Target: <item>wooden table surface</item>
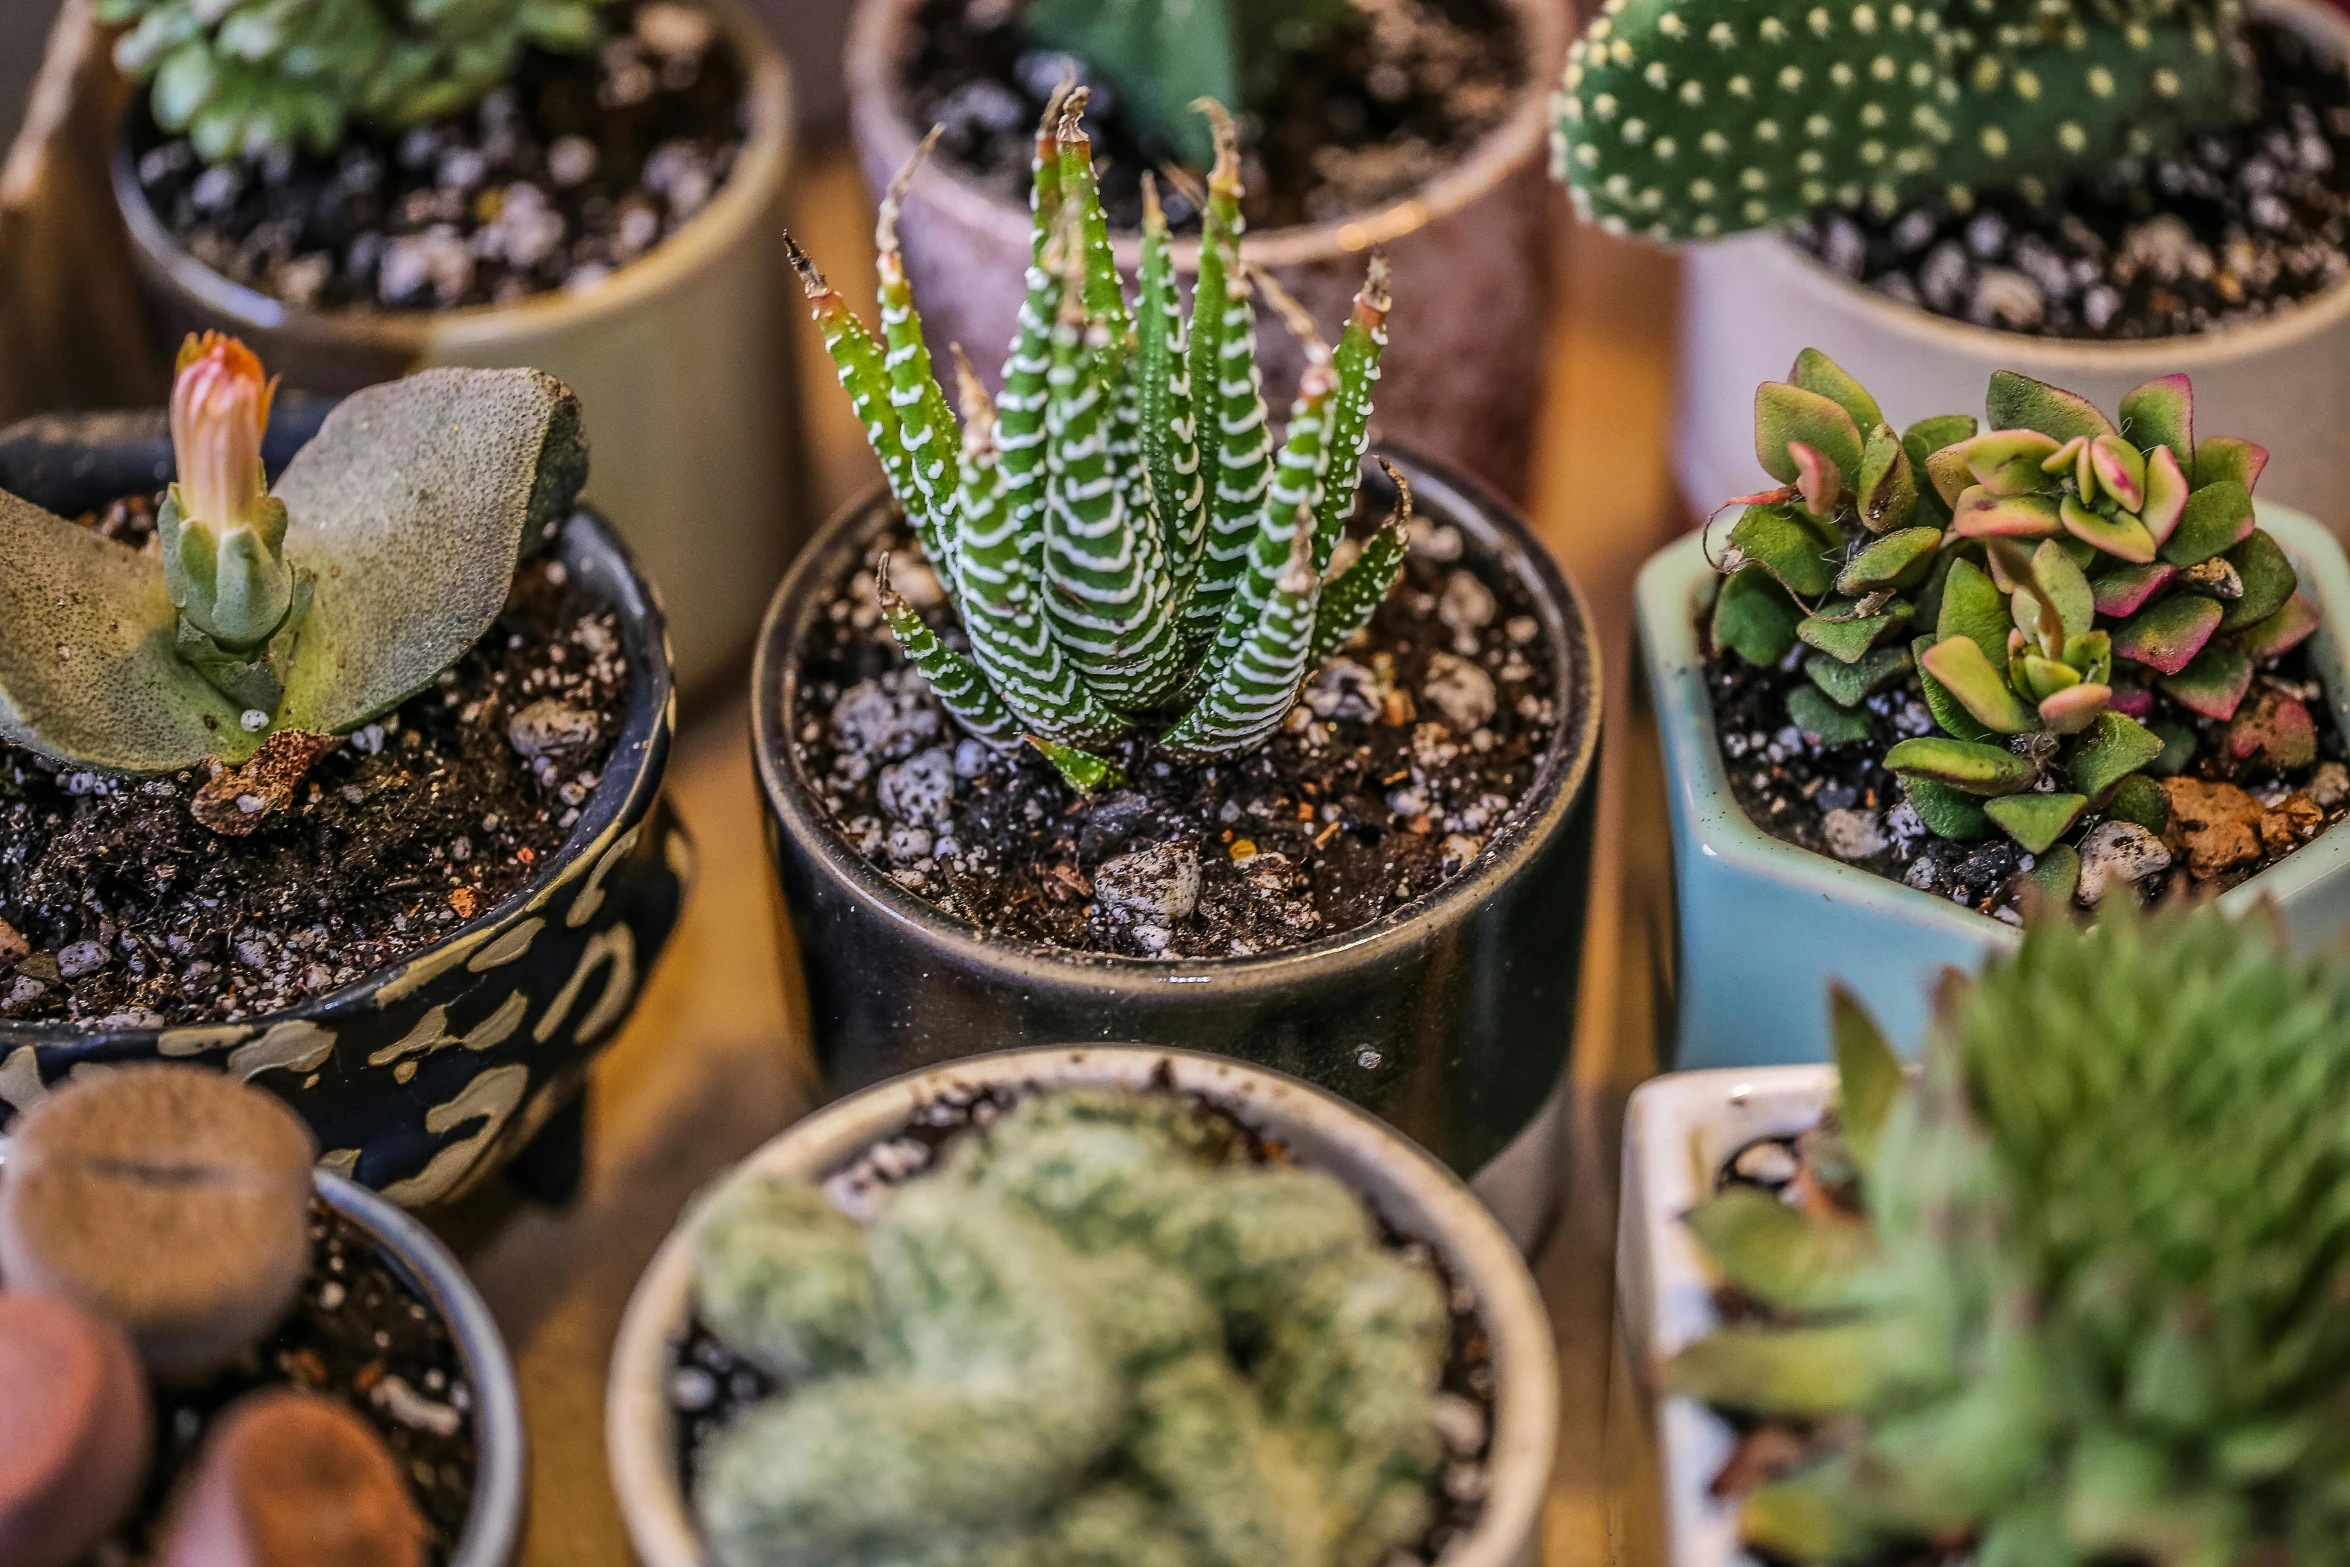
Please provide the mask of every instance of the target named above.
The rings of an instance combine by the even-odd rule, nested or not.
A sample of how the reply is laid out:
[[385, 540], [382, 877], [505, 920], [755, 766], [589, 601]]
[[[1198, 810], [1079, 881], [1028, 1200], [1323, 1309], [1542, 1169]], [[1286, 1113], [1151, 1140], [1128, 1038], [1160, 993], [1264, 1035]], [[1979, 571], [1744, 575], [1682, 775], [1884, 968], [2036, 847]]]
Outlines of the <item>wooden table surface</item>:
[[[630, 1024], [596, 1067], [588, 1174], [581, 1199], [567, 1212], [526, 1211], [464, 1249], [514, 1348], [534, 1447], [527, 1567], [628, 1567], [631, 1559], [605, 1473], [601, 1420], [607, 1357], [629, 1289], [688, 1196], [708, 1177], [805, 1112], [813, 1074], [802, 1021], [787, 1015], [777, 943], [778, 919], [749, 757], [745, 700], [722, 695], [689, 717], [672, 764], [670, 789], [699, 847], [699, 876], [673, 941]], [[1670, 258], [1583, 230], [1559, 247], [1550, 377], [1542, 398], [1532, 522], [1584, 593], [1600, 625], [1608, 705], [1593, 889], [1573, 1071], [1574, 1131], [1563, 1220], [1536, 1265], [1559, 1334], [1565, 1419], [1546, 1533], [1548, 1567], [1654, 1562], [1644, 1509], [1622, 1504], [1640, 1444], [1604, 1438], [1628, 1413], [1611, 1341], [1617, 1141], [1625, 1095], [1652, 1070], [1662, 907], [1653, 894], [1669, 873], [1654, 749], [1629, 701], [1630, 588], [1639, 563], [1680, 526], [1664, 457], [1677, 274]], [[871, 277], [846, 264], [869, 253], [870, 211], [844, 149], [812, 156], [793, 200], [793, 224], [845, 292], [871, 300]], [[806, 455], [819, 515], [863, 488], [875, 472], [811, 329], [796, 344], [810, 440]]]

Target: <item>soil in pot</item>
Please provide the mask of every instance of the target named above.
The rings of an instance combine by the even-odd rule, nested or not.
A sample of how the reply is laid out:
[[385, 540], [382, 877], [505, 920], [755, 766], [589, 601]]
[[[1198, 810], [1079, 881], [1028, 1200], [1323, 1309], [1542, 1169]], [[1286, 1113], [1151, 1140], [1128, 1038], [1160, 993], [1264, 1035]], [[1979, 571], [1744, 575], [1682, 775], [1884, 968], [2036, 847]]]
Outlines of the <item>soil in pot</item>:
[[322, 1204], [313, 1205], [312, 1268], [292, 1312], [273, 1334], [224, 1369], [193, 1385], [156, 1384], [152, 1390], [157, 1456], [135, 1511], [115, 1532], [107, 1561], [129, 1567], [148, 1562], [161, 1544], [174, 1489], [196, 1462], [216, 1418], [239, 1398], [262, 1389], [291, 1387], [333, 1398], [361, 1414], [394, 1456], [428, 1528], [425, 1558], [436, 1567], [449, 1561], [471, 1515], [476, 1467], [473, 1396], [462, 1358], [443, 1318], [367, 1232]]
[[192, 257], [233, 281], [299, 307], [438, 309], [511, 303], [548, 291], [588, 288], [692, 221], [726, 181], [745, 137], [744, 69], [710, 13], [672, 0], [624, 0], [606, 10], [606, 42], [585, 56], [526, 50], [512, 79], [469, 109], [405, 129], [356, 121], [333, 153], [283, 152], [206, 166], [185, 137], [160, 133], [139, 101], [130, 130], [137, 181], [160, 220]]
[[2270, 318], [2350, 279], [2350, 70], [2299, 33], [2269, 20], [2246, 25], [2258, 111], [2246, 123], [2191, 137], [2166, 157], [2126, 160], [2104, 176], [2055, 194], [1986, 190], [1962, 207], [1938, 200], [1886, 214], [1867, 209], [1822, 211], [1788, 231], [1793, 241], [1838, 272], [1903, 303], [1978, 325], [2053, 337], [2122, 340], [2183, 335]]
[[[1473, 1532], [1483, 1516], [1497, 1392], [1490, 1345], [1473, 1292], [1451, 1277], [1440, 1258], [1425, 1244], [1398, 1234], [1381, 1222], [1379, 1242], [1418, 1269], [1430, 1270], [1444, 1288], [1449, 1327], [1440, 1386], [1431, 1413], [1446, 1452], [1429, 1499], [1434, 1512], [1412, 1547], [1381, 1558], [1386, 1567], [1412, 1567], [1437, 1561], [1453, 1541]], [[690, 1499], [699, 1487], [708, 1444], [746, 1411], [788, 1389], [788, 1380], [771, 1374], [724, 1342], [696, 1311], [674, 1343], [666, 1397], [676, 1420], [676, 1458]], [[930, 1101], [902, 1132], [826, 1177], [823, 1190], [836, 1207], [860, 1221], [871, 1217], [893, 1189], [935, 1170], [955, 1145], [986, 1130], [1025, 1096], [992, 1088], [949, 1088]], [[1285, 1149], [1211, 1101], [1191, 1100], [1183, 1111], [1204, 1163], [1296, 1168]], [[1234, 1344], [1231, 1351], [1244, 1376], [1264, 1347]], [[1148, 1097], [1174, 1097], [1172, 1089], [1156, 1089]]]
[[[1527, 79], [1527, 51], [1515, 16], [1502, 0], [1361, 0], [1322, 49], [1291, 54], [1285, 76], [1263, 110], [1243, 116], [1247, 220], [1258, 229], [1304, 225], [1372, 209], [1429, 183], [1508, 118]], [[1033, 45], [1024, 31], [1021, 0], [925, 0], [911, 23], [916, 46], [900, 67], [901, 102], [914, 125], [944, 125], [941, 153], [1008, 203], [1026, 208], [1036, 126], [1071, 57]], [[1109, 83], [1078, 67], [1094, 93], [1087, 112], [1109, 218], [1122, 231], [1139, 229], [1141, 171], [1181, 160], [1163, 137], [1139, 132]], [[1168, 198], [1170, 222], [1197, 221], [1189, 202]]]
[[[129, 780], [63, 768], [24, 749], [0, 744], [0, 1018], [147, 1027], [247, 1019], [296, 1005], [405, 959], [514, 893], [560, 848], [599, 777], [627, 700], [627, 669], [616, 620], [549, 554], [520, 568], [506, 610], [487, 636], [434, 684], [314, 763], [291, 803], [247, 836], [222, 836], [197, 823], [190, 809], [201, 775]], [[155, 497], [138, 495], [80, 521], [122, 542], [153, 549]]]
[[1078, 951], [1145, 957], [1248, 957], [1346, 933], [1402, 908], [1466, 870], [1520, 806], [1562, 717], [1540, 621], [1522, 589], [1451, 527], [1418, 519], [1404, 577], [1364, 631], [1310, 683], [1285, 727], [1263, 748], [1229, 764], [1175, 762], [1138, 733], [1107, 748], [1127, 782], [1081, 797], [1032, 751], [997, 753], [962, 734], [899, 652], [873, 598], [874, 564], [889, 551], [892, 583], [951, 644], [963, 645], [953, 614], [901, 524], [834, 581], [812, 645], [800, 648], [797, 759], [835, 832], [901, 887], [990, 934]]
[[[1916, 671], [1864, 700], [1879, 738], [1833, 744], [1789, 719], [1789, 694], [1811, 688], [1801, 646], [1778, 666], [1760, 668], [1711, 643], [1710, 627], [1701, 623], [1707, 685], [1731, 790], [1752, 823], [1785, 843], [1834, 857], [2014, 924], [2022, 921], [2020, 877], [2034, 859], [1998, 830], [1973, 843], [1942, 838], [1928, 832], [1882, 762], [1892, 739], [1936, 733]], [[2315, 760], [2282, 770], [2267, 765], [2261, 752], [2239, 760], [2230, 750], [2230, 723], [2199, 717], [2156, 688], [2149, 728], [2182, 730], [2194, 736], [2194, 754], [2181, 771], [2158, 779], [2173, 804], [2171, 871], [2136, 884], [2149, 899], [2168, 891], [2216, 894], [2275, 864], [2350, 814], [2350, 775], [2344, 741], [2303, 644], [2258, 676], [2238, 711], [2247, 722], [2267, 704], [2286, 699], [2304, 709], [2315, 731]], [[2086, 811], [2061, 840], [2078, 847], [2103, 818]]]

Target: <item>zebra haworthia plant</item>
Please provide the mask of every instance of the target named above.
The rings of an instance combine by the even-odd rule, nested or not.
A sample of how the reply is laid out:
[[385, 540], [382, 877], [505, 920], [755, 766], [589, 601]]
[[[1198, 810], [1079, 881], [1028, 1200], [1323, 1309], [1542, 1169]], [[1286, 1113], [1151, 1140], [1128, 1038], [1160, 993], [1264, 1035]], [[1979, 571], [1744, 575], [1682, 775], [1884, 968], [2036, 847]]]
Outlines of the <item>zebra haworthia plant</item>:
[[2125, 906], [2088, 929], [2062, 921], [2026, 931], [2020, 951], [1944, 988], [1919, 1075], [1910, 1078], [1849, 996], [1836, 1002], [1837, 1112], [1799, 1144], [1802, 1173], [1781, 1193], [1732, 1183], [1685, 1220], [1727, 1284], [1760, 1308], [1702, 1338], [1668, 1365], [1669, 1387], [1743, 1418], [1746, 1444], [1720, 1478], [1737, 1502], [1744, 1541], [1773, 1560], [1803, 1563], [1968, 1560], [1990, 1567], [2231, 1567], [2349, 1561], [2350, 1339], [2341, 1314], [2350, 1268], [2338, 1227], [2350, 1204], [2350, 966], [2341, 955], [2288, 957], [2266, 919], [2232, 922], [2210, 907], [2145, 915]]
[[567, 511], [586, 474], [578, 401], [559, 380], [532, 370], [433, 370], [351, 395], [268, 487], [261, 450], [274, 384], [242, 343], [208, 334], [182, 350], [169, 416], [179, 475], [157, 514], [159, 550], [143, 554], [0, 491], [0, 737], [73, 767], [131, 775], [175, 773], [211, 761], [217, 774], [194, 801], [197, 818], [218, 831], [249, 832], [325, 747], [427, 685], [485, 634], [505, 605], [517, 563]]
[[1879, 738], [1866, 699], [1915, 672], [1938, 733], [1899, 740], [1884, 756], [1928, 830], [1947, 838], [1979, 838], [1994, 824], [2041, 855], [2089, 811], [2162, 830], [2169, 806], [2144, 769], [2176, 772], [2194, 753], [2194, 730], [2152, 718], [2157, 691], [2203, 719], [2233, 719], [2259, 664], [2273, 661], [2314, 632], [2320, 619], [2282, 548], [2256, 526], [2252, 492], [2268, 454], [2246, 440], [2195, 433], [2192, 388], [2183, 374], [2153, 380], [2123, 397], [2118, 424], [2082, 397], [2007, 371], [1990, 379], [1987, 431], [1972, 416], [1934, 416], [1896, 434], [1866, 390], [1823, 355], [1806, 349], [1785, 383], [1766, 383], [1756, 394], [1757, 455], [1781, 487], [1741, 499], [1710, 624], [1715, 645], [1758, 665], [1777, 664], [1803, 646], [1806, 675], [1787, 703], [1796, 727], [1831, 744]]
[[[880, 605], [905, 654], [965, 730], [998, 747], [1029, 740], [1081, 791], [1097, 787], [1118, 770], [1095, 751], [1150, 717], [1177, 712], [1157, 738], [1161, 750], [1192, 761], [1231, 758], [1265, 742], [1293, 708], [1306, 677], [1368, 620], [1401, 573], [1409, 502], [1343, 568], [1326, 577], [1356, 498], [1389, 307], [1384, 262], [1375, 255], [1335, 353], [1319, 341], [1303, 311], [1242, 262], [1239, 163], [1229, 117], [1205, 103], [1217, 141], [1193, 313], [1182, 313], [1166, 221], [1147, 183], [1138, 297], [1130, 300], [1113, 258], [1077, 89], [1049, 109], [1034, 158], [1034, 256], [998, 399], [960, 365], [960, 428], [934, 372], [899, 253], [895, 216], [904, 179], [884, 203], [878, 234], [882, 332], [877, 339], [796, 245], [792, 252], [835, 364], [908, 521], [960, 615], [970, 652], [950, 648], [879, 576]], [[1309, 362], [1282, 441], [1273, 440], [1255, 354], [1255, 295], [1261, 290], [1308, 343]]]
[[1904, 203], [1937, 195], [1963, 205], [1977, 188], [2012, 188], [2040, 200], [2070, 178], [2157, 150], [2191, 128], [2223, 122], [2237, 109], [2239, 0], [1723, 0], [1609, 0], [1571, 51], [1557, 107], [1554, 165], [1586, 219], [1665, 242], [1706, 238], [1785, 223], [1825, 205], [1895, 211]]

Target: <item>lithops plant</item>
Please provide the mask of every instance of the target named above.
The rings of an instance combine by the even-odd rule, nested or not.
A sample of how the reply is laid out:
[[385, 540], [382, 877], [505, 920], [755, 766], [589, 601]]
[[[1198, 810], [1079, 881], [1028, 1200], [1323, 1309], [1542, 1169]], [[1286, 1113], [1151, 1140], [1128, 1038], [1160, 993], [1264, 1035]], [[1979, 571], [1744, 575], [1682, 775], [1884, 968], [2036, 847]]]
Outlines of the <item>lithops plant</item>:
[[1920, 196], [1943, 195], [1962, 205], [1976, 188], [2010, 188], [2043, 198], [2070, 177], [2153, 151], [2235, 112], [2241, 6], [2230, 0], [1826, 0], [1608, 0], [1571, 52], [1557, 106], [1555, 164], [1582, 214], [1610, 229], [1668, 242], [1779, 225], [1827, 204], [1894, 211]]
[[[882, 335], [877, 339], [802, 253], [793, 252], [827, 345], [899, 502], [960, 616], [970, 653], [947, 646], [880, 578], [880, 604], [904, 652], [965, 731], [997, 747], [1029, 739], [1081, 790], [1096, 787], [1117, 770], [1093, 750], [1151, 719], [1162, 751], [1187, 759], [1229, 758], [1263, 743], [1290, 712], [1308, 675], [1369, 619], [1402, 571], [1408, 505], [1326, 581], [1356, 496], [1389, 307], [1384, 263], [1375, 255], [1335, 353], [1314, 337], [1311, 320], [1241, 260], [1240, 166], [1230, 117], [1206, 104], [1217, 145], [1194, 309], [1182, 314], [1166, 222], [1147, 184], [1139, 296], [1130, 300], [1114, 263], [1077, 89], [1049, 110], [1034, 162], [1034, 265], [997, 399], [963, 366], [960, 429], [934, 373], [898, 249], [894, 190], [879, 229]], [[1281, 442], [1272, 436], [1255, 355], [1255, 295], [1264, 291], [1307, 342], [1309, 363]]]
[[[1987, 431], [1971, 416], [1929, 417], [1896, 434], [1866, 390], [1823, 355], [1806, 349], [1786, 381], [1757, 389], [1757, 456], [1781, 486], [1746, 498], [1720, 564], [1727, 573], [1711, 617], [1713, 642], [1755, 664], [1775, 664], [1801, 649], [1808, 680], [1788, 700], [1791, 721], [1830, 744], [1884, 738], [1866, 699], [1915, 670], [1937, 732], [1899, 740], [1884, 756], [1928, 830], [1947, 838], [1982, 838], [1995, 824], [2033, 854], [2044, 854], [2088, 812], [2161, 831], [2169, 808], [2145, 768], [2177, 772], [2198, 742], [2186, 725], [2147, 726], [2157, 690], [2203, 718], [2232, 719], [2259, 665], [2274, 661], [2313, 633], [2320, 619], [2282, 548], [2256, 526], [2251, 494], [2268, 454], [2241, 438], [2196, 435], [2188, 378], [2165, 376], [2124, 396], [2118, 425], [2084, 398], [2007, 371], [1991, 377]], [[2052, 889], [2078, 874], [2078, 859], [2061, 847], [2045, 875]]]
[[2020, 951], [1947, 988], [1914, 1080], [1848, 999], [1836, 1006], [1841, 1124], [1807, 1148], [1807, 1174], [1784, 1197], [1733, 1185], [1688, 1218], [1727, 1283], [1763, 1309], [1693, 1345], [1669, 1367], [1671, 1386], [1764, 1427], [1738, 1482], [1745, 1538], [1778, 1559], [1835, 1563], [1960, 1554], [1987, 1564], [2341, 1562], [2350, 1515], [2339, 1478], [2350, 1459], [2350, 1338], [2338, 1306], [2350, 1276], [2335, 1217], [2350, 1206], [2350, 961], [2286, 956], [2265, 920], [2231, 921], [2209, 908], [2148, 916], [2123, 908], [2090, 930], [2059, 924], [2027, 932]]
[[98, 20], [127, 27], [114, 54], [124, 73], [150, 85], [150, 107], [158, 126], [188, 135], [200, 156], [214, 162], [275, 149], [331, 150], [354, 117], [407, 125], [461, 108], [510, 75], [525, 44], [571, 52], [590, 50], [601, 35], [600, 8], [608, 0], [97, 0]]
[[1176, 1095], [1091, 1089], [1037, 1095], [953, 1143], [935, 1168], [894, 1187], [866, 1223], [844, 1216], [816, 1189], [752, 1170], [729, 1179], [699, 1205], [693, 1224], [698, 1311], [733, 1347], [786, 1379], [782, 1391], [731, 1420], [698, 1455], [695, 1504], [716, 1557], [735, 1567], [828, 1563], [1051, 1564], [1069, 1567], [1375, 1567], [1427, 1531], [1441, 1447], [1433, 1405], [1450, 1338], [1445, 1290], [1426, 1263], [1382, 1243], [1359, 1201], [1331, 1177], [1250, 1159], [1230, 1129]]
[[260, 455], [272, 389], [255, 357], [236, 341], [208, 335], [183, 349], [170, 415], [179, 475], [157, 517], [162, 550], [144, 555], [0, 491], [0, 542], [12, 566], [0, 576], [0, 736], [65, 765], [117, 774], [167, 774], [213, 764], [194, 810], [215, 831], [247, 832], [286, 798], [316, 755], [428, 684], [482, 637], [504, 606], [516, 566], [568, 510], [587, 474], [578, 402], [561, 382], [536, 371], [435, 369], [353, 394], [267, 488]]

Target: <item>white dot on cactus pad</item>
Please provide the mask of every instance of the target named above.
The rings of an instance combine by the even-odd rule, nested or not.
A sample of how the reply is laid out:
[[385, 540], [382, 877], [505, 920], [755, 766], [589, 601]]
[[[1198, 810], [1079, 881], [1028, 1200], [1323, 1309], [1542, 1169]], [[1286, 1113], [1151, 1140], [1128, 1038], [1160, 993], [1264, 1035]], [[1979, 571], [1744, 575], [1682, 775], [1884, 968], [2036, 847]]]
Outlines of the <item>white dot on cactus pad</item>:
[[1864, 4], [1855, 7], [1851, 16], [1852, 27], [1859, 33], [1869, 34], [1874, 32], [1877, 24], [1876, 13], [1872, 7]]
[[1807, 24], [1813, 33], [1824, 38], [1832, 29], [1832, 18], [1826, 7], [1814, 7], [1807, 15]]
[[266, 728], [270, 722], [268, 713], [259, 709], [246, 709], [240, 716], [240, 727], [248, 733], [257, 733]]
[[2094, 95], [2101, 98], [2111, 97], [2116, 89], [2115, 79], [2108, 69], [2100, 66], [2091, 68], [2087, 74], [2087, 85]]
[[1708, 30], [1707, 37], [1709, 42], [1718, 47], [1727, 48], [1735, 46], [1736, 40], [1735, 30], [1729, 22], [1715, 22]]
[[1783, 68], [1778, 75], [1778, 84], [1783, 90], [1791, 92], [1800, 91], [1804, 84], [1804, 73], [1799, 66], [1790, 65]]

